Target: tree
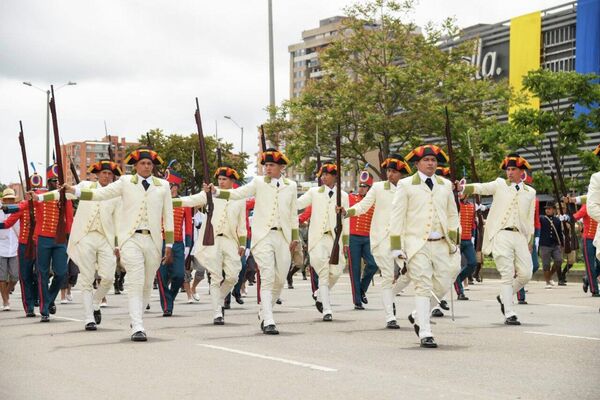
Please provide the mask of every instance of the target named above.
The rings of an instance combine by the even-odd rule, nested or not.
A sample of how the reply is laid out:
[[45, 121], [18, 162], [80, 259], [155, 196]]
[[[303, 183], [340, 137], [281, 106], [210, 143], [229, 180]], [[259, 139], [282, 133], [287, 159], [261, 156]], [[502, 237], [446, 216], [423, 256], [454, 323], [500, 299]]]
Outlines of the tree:
[[[342, 150], [345, 159], [352, 163], [365, 164], [367, 152], [377, 148], [381, 159], [396, 150], [406, 154], [410, 148], [423, 143], [424, 139], [432, 136], [443, 137], [445, 116], [443, 107], [448, 106], [451, 117], [453, 137], [457, 142], [457, 155], [462, 161], [459, 165], [466, 166], [469, 152], [465, 133], [469, 127], [476, 133], [498, 123], [494, 116], [506, 112], [511, 93], [506, 81], [475, 80], [475, 68], [463, 60], [473, 52], [473, 43], [467, 42], [457, 45], [450, 51], [442, 51], [438, 46], [442, 38], [455, 38], [458, 32], [451, 20], [447, 20], [441, 27], [427, 26], [424, 35], [420, 34], [417, 27], [408, 20], [408, 14], [412, 11], [413, 1], [372, 0], [366, 3], [358, 3], [346, 9], [346, 18], [336, 40], [319, 54], [324, 75], [320, 80], [311, 80], [300, 97], [284, 102], [278, 109], [271, 133], [279, 129], [284, 132], [287, 153], [296, 165], [313, 155], [316, 147], [315, 134], [318, 125], [320, 146], [327, 155], [333, 153], [333, 135], [339, 123], [343, 139]], [[470, 138], [473, 146], [479, 146], [478, 134]], [[373, 173], [381, 175], [379, 165], [371, 165]], [[305, 171], [312, 170], [312, 163], [306, 163]]]
[[[142, 145], [151, 146], [161, 157], [165, 163], [160, 169], [163, 170], [171, 160], [176, 160], [172, 168], [182, 175], [183, 179], [183, 187], [193, 192], [199, 191], [202, 186], [203, 178], [202, 174], [203, 168], [199, 152], [198, 137], [197, 133], [186, 135], [175, 134], [165, 135], [161, 129], [152, 129], [138, 140]], [[245, 154], [232, 154], [233, 144], [224, 142], [220, 138], [218, 142], [221, 149], [223, 163], [228, 165], [237, 170], [243, 180], [243, 173], [247, 165], [247, 160], [248, 156]], [[212, 174], [217, 168], [217, 141], [213, 136], [205, 135], [207, 151], [207, 160], [209, 164], [209, 170]], [[192, 155], [194, 159], [194, 168], [192, 168]]]

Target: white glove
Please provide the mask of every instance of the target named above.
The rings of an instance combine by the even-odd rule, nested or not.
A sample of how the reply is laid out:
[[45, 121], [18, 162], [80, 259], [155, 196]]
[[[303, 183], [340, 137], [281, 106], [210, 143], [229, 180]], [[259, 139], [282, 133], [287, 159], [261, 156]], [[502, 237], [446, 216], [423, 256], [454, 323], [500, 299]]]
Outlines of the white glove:
[[187, 245], [184, 249], [184, 259], [187, 258], [190, 252], [190, 247], [188, 246]]
[[475, 239], [473, 236], [471, 239], [471, 243], [472, 243], [474, 247], [475, 245]]
[[394, 258], [407, 259], [407, 257], [406, 253], [402, 250], [392, 250], [392, 257]]
[[244, 253], [246, 258], [248, 258], [250, 254], [250, 249], [248, 248], [246, 248], [245, 253]]
[[485, 212], [488, 208], [488, 207], [482, 204], [478, 205], [476, 205], [476, 211], [478, 211]]
[[568, 222], [570, 219], [568, 215], [561, 215], [558, 217], [561, 222]]
[[539, 243], [540, 239], [539, 237], [535, 237], [534, 241], [535, 245], [535, 248], [538, 249], [539, 247]]

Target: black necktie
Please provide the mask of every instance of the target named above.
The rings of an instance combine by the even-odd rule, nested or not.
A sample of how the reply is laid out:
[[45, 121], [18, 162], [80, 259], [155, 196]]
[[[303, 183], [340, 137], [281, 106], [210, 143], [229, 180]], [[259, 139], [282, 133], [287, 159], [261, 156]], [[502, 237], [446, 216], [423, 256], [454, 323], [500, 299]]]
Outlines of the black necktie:
[[516, 185], [515, 187], [518, 192], [520, 189], [519, 185]]
[[334, 193], [333, 190], [330, 190], [328, 194], [329, 196], [330, 199], [332, 197]]
[[277, 181], [276, 186], [278, 189], [280, 186], [280, 185], [279, 181]]
[[426, 184], [429, 188], [431, 191], [433, 188], [433, 184], [432, 179], [428, 177], [425, 182]]
[[142, 185], [143, 185], [145, 191], [147, 191], [150, 185], [147, 181], [148, 180], [143, 179], [142, 181]]

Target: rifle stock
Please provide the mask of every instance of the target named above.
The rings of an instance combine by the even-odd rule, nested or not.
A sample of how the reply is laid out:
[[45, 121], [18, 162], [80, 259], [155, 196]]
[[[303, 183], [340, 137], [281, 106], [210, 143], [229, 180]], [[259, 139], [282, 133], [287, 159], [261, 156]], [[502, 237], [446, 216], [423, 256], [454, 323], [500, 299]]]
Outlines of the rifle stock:
[[[62, 155], [60, 147], [60, 139], [57, 115], [55, 97], [53, 87], [51, 84], [51, 97], [49, 106], [51, 112], [54, 138], [56, 162], [58, 171], [58, 181], [60, 186], [64, 185], [65, 182]], [[66, 195], [64, 190], [60, 190], [60, 196], [58, 205], [59, 209], [59, 216], [56, 229], [55, 241], [58, 245], [66, 242]]]
[[[341, 208], [341, 142], [340, 125], [338, 125], [336, 139], [335, 137], [336, 151], [336, 162], [337, 166], [336, 183], [336, 206]], [[332, 250], [330, 256], [329, 264], [335, 265], [339, 264], [339, 258], [340, 246], [339, 242], [342, 234], [342, 217], [341, 213], [336, 213], [336, 225], [334, 230], [335, 234]]]
[[[35, 223], [34, 204], [33, 199], [29, 199], [28, 202], [29, 226], [28, 238], [25, 251], [25, 255], [26, 259], [31, 260], [35, 259], [35, 250], [34, 237]], [[19, 137], [19, 141], [22, 155], [22, 159], [24, 164], [25, 184], [27, 191], [31, 191], [31, 186], [26, 150], [24, 139], [24, 135], [22, 122], [19, 121], [20, 128]], [[23, 195], [25, 196], [25, 192]]]
[[[203, 180], [206, 185], [210, 184], [210, 174], [209, 170], [206, 146], [205, 138], [204, 138], [200, 112], [198, 98], [196, 98], [196, 104], [195, 119], [197, 127], [198, 135], [200, 156], [203, 164]], [[205, 246], [210, 246], [214, 245], [214, 229], [211, 221], [214, 209], [213, 197], [211, 191], [206, 193], [207, 197], [207, 212], [205, 224], [205, 229], [202, 244]]]
[[450, 128], [450, 122], [448, 108], [449, 107], [445, 106], [445, 133], [448, 150], [449, 161], [450, 167], [450, 179], [452, 184], [453, 190], [454, 199], [456, 204], [457, 210], [460, 210], [460, 205], [457, 192], [455, 189], [454, 184], [456, 180], [456, 170], [455, 159], [453, 149], [451, 133]]
[[[483, 213], [481, 210], [477, 210], [477, 206], [481, 206], [481, 199], [480, 195], [474, 195], [475, 202], [476, 206], [477, 230], [477, 237], [475, 245], [476, 252], [481, 252], [482, 250], [484, 230], [484, 224]], [[480, 182], [477, 172], [475, 163], [475, 159], [473, 150], [471, 146], [470, 136], [467, 136], [470, 153], [470, 163], [471, 175], [474, 182]], [[466, 135], [469, 135], [468, 131]]]

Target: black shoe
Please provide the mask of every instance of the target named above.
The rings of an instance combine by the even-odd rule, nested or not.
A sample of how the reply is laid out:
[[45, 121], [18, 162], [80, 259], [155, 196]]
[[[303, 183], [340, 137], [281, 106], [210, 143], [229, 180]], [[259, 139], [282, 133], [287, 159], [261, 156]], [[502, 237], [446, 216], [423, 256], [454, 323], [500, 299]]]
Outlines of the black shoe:
[[355, 304], [354, 307], [355, 310], [362, 310], [366, 309], [361, 305], [363, 304]]
[[282, 303], [282, 301], [279, 297], [276, 301], [276, 304], [281, 305]]
[[559, 286], [566, 286], [566, 281], [564, 280], [559, 280], [558, 285]]
[[102, 319], [101, 311], [100, 309], [98, 310], [94, 310], [93, 313], [94, 319], [96, 324], [98, 325], [100, 324]]
[[241, 305], [244, 304], [244, 300], [242, 298], [240, 294], [234, 294], [233, 296], [236, 302]]
[[460, 293], [459, 295], [458, 293], [457, 300], [463, 300], [465, 301], [470, 299], [468, 297], [463, 294], [465, 293]]
[[231, 307], [230, 303], [226, 303], [225, 305], [224, 303], [223, 309], [231, 309]]
[[433, 337], [424, 337], [426, 338], [422, 338], [421, 341], [420, 346], [426, 348], [436, 348], [438, 347]]
[[48, 308], [50, 314], [55, 314], [56, 312], [56, 306], [54, 302], [50, 303], [50, 304]]
[[121, 291], [118, 286], [115, 286], [114, 289], [114, 294], [116, 295], [120, 295], [121, 293]]
[[474, 283], [474, 282], [473, 278], [468, 278], [468, 283], [469, 285], [473, 285]]
[[439, 304], [442, 309], [447, 311], [450, 310], [450, 309], [446, 300], [441, 300]]
[[444, 315], [444, 314], [440, 309], [436, 308], [431, 311], [431, 316], [434, 317], [443, 317]]
[[167, 311], [169, 310], [163, 312], [163, 317], [171, 317], [172, 315], [172, 311]]
[[594, 297], [600, 297], [600, 293], [592, 293], [591, 296]]
[[477, 275], [476, 277], [475, 275], [475, 279], [478, 283], [482, 282], [482, 280], [481, 276]]
[[327, 322], [331, 322], [332, 320], [332, 314], [328, 314], [330, 313], [323, 315], [323, 321]]
[[522, 305], [526, 305], [529, 303], [525, 300], [520, 300], [519, 299], [518, 304]]
[[420, 328], [418, 324], [416, 324], [416, 322], [412, 314], [412, 313], [408, 315], [408, 319], [409, 321], [413, 326], [415, 332], [418, 337], [419, 337], [419, 334]]
[[512, 316], [505, 319], [505, 324], [508, 325], [521, 325], [520, 321], [518, 321], [518, 319], [516, 315], [514, 316]]
[[589, 282], [587, 278], [585, 277], [583, 277], [583, 289], [584, 293], [587, 293], [589, 288]]
[[500, 295], [497, 295], [496, 299], [500, 305], [501, 311], [503, 315], [505, 314], [505, 310], [503, 302], [501, 300]]
[[144, 331], [138, 331], [131, 335], [131, 340], [137, 342], [143, 342], [147, 341], [147, 337]]
[[361, 292], [361, 299], [362, 303], [367, 304], [368, 304], [368, 300], [366, 296], [366, 294], [367, 293]]
[[388, 329], [400, 329], [400, 327], [397, 322], [396, 320], [392, 320], [387, 322], [386, 327]]
[[213, 320], [213, 324], [216, 325], [222, 325], [226, 324], [224, 323], [224, 319], [221, 315], [220, 317], [218, 317]]
[[150, 304], [147, 304], [146, 309], [146, 310], [150, 310]]
[[40, 322], [49, 322], [49, 316], [47, 315], [42, 315], [41, 318]]
[[279, 333], [279, 332], [274, 324], [272, 324], [264, 327], [263, 332], [264, 334], [271, 335], [278, 335]]
[[90, 322], [85, 325], [85, 330], [88, 331], [95, 331], [97, 330], [97, 326], [95, 322]]
[[315, 306], [317, 310], [321, 313], [323, 313], [323, 306], [322, 302], [318, 301], [315, 301]]
[[288, 283], [288, 289], [294, 289], [293, 283], [289, 282]]

